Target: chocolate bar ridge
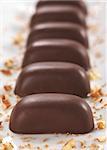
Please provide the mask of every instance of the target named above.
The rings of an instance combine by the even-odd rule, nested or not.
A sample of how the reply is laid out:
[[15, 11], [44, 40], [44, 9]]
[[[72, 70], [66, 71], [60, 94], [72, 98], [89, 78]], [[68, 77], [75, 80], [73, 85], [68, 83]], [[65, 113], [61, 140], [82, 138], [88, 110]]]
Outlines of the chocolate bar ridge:
[[33, 28], [35, 25], [43, 23], [54, 22], [62, 22], [62, 23], [64, 22], [73, 23], [83, 26], [84, 28], [88, 27], [86, 25], [86, 18], [84, 14], [77, 8], [68, 6], [48, 6], [41, 8], [37, 9], [36, 14], [35, 12], [31, 19], [30, 24], [30, 28]]
[[36, 41], [44, 39], [64, 39], [73, 40], [78, 42], [84, 46], [84, 47], [88, 48], [89, 46], [87, 32], [82, 26], [76, 24], [70, 23], [58, 23], [52, 22], [54, 23], [45, 23], [37, 25], [32, 29], [28, 37], [27, 43], [27, 47], [34, 43]]
[[71, 94], [76, 95], [82, 97], [87, 97], [87, 95], [90, 91], [90, 86], [88, 77], [85, 70], [81, 67], [75, 64], [70, 63], [58, 62], [42, 62], [40, 63], [36, 63], [29, 65], [23, 69], [21, 73], [18, 78], [15, 89], [15, 94], [16, 94], [22, 97], [25, 96], [33, 94], [46, 93], [60, 93]]
[[69, 62], [80, 65], [82, 67], [86, 70], [90, 69], [90, 64], [89, 60], [88, 53], [85, 47], [84, 47], [80, 44], [77, 42], [70, 40], [53, 39], [49, 39], [47, 40], [41, 40], [34, 43], [29, 47], [27, 49], [25, 53], [23, 61], [23, 66], [21, 67], [24, 67], [30, 64], [37, 62], [47, 62], [56, 61], [65, 62]]
[[82, 0], [61, 0], [63, 1], [59, 0], [41, 0], [37, 3], [36, 8], [37, 9], [42, 7], [51, 6], [57, 6], [55, 5], [60, 6], [60, 5], [65, 6], [69, 6], [73, 7], [73, 6], [78, 8], [79, 9], [86, 15], [88, 14], [88, 12], [87, 7], [84, 1]]

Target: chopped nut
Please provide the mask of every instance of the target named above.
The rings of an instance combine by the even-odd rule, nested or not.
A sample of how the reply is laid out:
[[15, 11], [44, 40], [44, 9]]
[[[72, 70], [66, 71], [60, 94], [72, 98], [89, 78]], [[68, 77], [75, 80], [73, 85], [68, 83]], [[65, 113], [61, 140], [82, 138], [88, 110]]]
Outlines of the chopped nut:
[[5, 66], [8, 68], [12, 68], [14, 63], [13, 60], [10, 59], [5, 62]]
[[96, 36], [98, 37], [94, 40], [93, 45], [94, 47], [99, 44], [102, 44], [104, 42], [104, 38], [100, 37], [102, 36]]
[[2, 95], [1, 98], [4, 108], [7, 109], [11, 106], [11, 104], [9, 100], [7, 95]]
[[106, 141], [106, 137], [105, 136], [101, 136], [99, 137], [98, 137], [94, 140], [97, 140], [99, 142], [105, 142]]
[[62, 140], [58, 142], [56, 143], [58, 144], [62, 144], [66, 143]]
[[105, 127], [105, 121], [103, 120], [99, 120], [97, 124], [98, 128], [100, 129], [104, 129]]
[[12, 86], [10, 85], [4, 85], [4, 87], [5, 91], [10, 92], [12, 90]]
[[48, 138], [44, 138], [46, 139], [43, 139], [43, 143], [44, 142], [48, 141]]
[[15, 36], [17, 37], [14, 37], [13, 42], [14, 45], [21, 45], [22, 44], [24, 39], [21, 33], [19, 33]]
[[0, 130], [4, 128], [3, 127], [1, 120], [0, 123]]
[[67, 142], [62, 149], [63, 150], [71, 150], [76, 147], [76, 144], [74, 140], [71, 140]]
[[100, 103], [104, 100], [101, 98], [100, 98], [96, 100], [100, 102]]
[[2, 145], [2, 150], [14, 150], [14, 146], [10, 143], [6, 143]]
[[99, 150], [99, 146], [95, 144], [91, 144], [90, 146], [90, 150]]
[[26, 144], [21, 144], [19, 147], [20, 150], [22, 149], [25, 150], [23, 149], [28, 150], [32, 150], [33, 149], [33, 145], [29, 143], [28, 144], [24, 143]]
[[13, 75], [12, 74], [11, 70], [7, 69], [9, 70], [5, 69], [1, 69], [0, 72], [7, 76]]
[[80, 141], [80, 144], [82, 149], [86, 148], [86, 144], [85, 141]]
[[102, 56], [101, 52], [96, 52], [96, 56], [97, 58], [101, 58]]
[[104, 109], [104, 106], [95, 106], [94, 104], [93, 109], [94, 109], [98, 111], [99, 110]]
[[101, 75], [97, 72], [99, 71], [94, 70], [90, 70], [88, 73], [89, 79], [92, 80], [96, 80], [101, 79]]
[[48, 148], [50, 146], [47, 144], [45, 144], [45, 148]]
[[43, 150], [39, 147], [37, 147], [37, 150]]
[[107, 103], [106, 104], [105, 102], [104, 107], [107, 107]]
[[0, 136], [0, 145], [2, 143], [3, 137]]
[[98, 32], [98, 28], [99, 29], [97, 25], [96, 24], [94, 25], [89, 25], [88, 28], [92, 33], [94, 32]]
[[101, 103], [103, 100], [104, 99], [100, 97], [98, 98], [93, 98], [94, 101], [99, 102]]
[[25, 137], [21, 137], [21, 138], [23, 141], [29, 143], [32, 139], [33, 141], [33, 137], [29, 136], [27, 137], [26, 135]]
[[90, 94], [87, 96], [90, 96], [97, 101], [100, 97], [101, 98], [102, 95], [103, 97], [103, 93], [101, 88], [96, 87], [96, 88], [92, 90]]
[[95, 42], [98, 44], [102, 44], [104, 41], [104, 37], [103, 39], [100, 35], [99, 37], [97, 37]]

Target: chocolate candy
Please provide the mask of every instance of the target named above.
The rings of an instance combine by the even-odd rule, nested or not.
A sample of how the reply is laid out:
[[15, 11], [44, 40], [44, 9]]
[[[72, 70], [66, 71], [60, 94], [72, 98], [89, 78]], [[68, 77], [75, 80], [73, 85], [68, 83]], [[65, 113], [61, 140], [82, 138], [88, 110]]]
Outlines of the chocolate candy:
[[42, 7], [41, 9], [41, 7], [37, 9], [36, 13], [32, 16], [30, 26], [32, 29], [34, 26], [34, 25], [42, 23], [53, 22], [68, 22], [75, 23], [81, 25], [86, 28], [86, 18], [84, 14], [77, 8], [69, 6], [45, 6], [47, 7]]
[[14, 108], [10, 118], [10, 128], [13, 132], [21, 134], [38, 134], [61, 133], [65, 133], [80, 134], [87, 133], [93, 130], [94, 127], [93, 118], [92, 114], [91, 109], [86, 101], [78, 97], [73, 95], [61, 94], [38, 94], [34, 95], [31, 95], [23, 98]]
[[88, 40], [86, 26], [86, 18], [87, 10], [84, 2], [79, 0], [77, 1], [72, 0], [70, 1], [66, 0], [62, 1], [48, 0], [41, 0], [37, 5], [37, 12], [33, 16], [31, 22], [31, 27], [32, 29], [29, 35], [27, 42], [27, 49], [24, 57], [23, 64], [23, 69], [18, 78], [15, 89], [15, 94], [24, 98], [21, 101], [17, 103], [12, 112], [10, 119], [10, 130], [16, 133], [23, 134], [36, 134], [63, 133], [80, 134], [87, 133], [93, 130], [94, 124], [92, 112], [90, 107], [86, 101], [79, 97], [87, 97], [87, 95], [90, 91], [90, 85], [88, 77], [86, 72], [90, 67], [87, 49], [88, 47]]
[[76, 7], [82, 11], [80, 12], [83, 12], [86, 16], [88, 12], [87, 13], [87, 8], [84, 1], [80, 0], [41, 0], [37, 3], [36, 7], [37, 5], [36, 9], [43, 7], [50, 6], [67, 6]]
[[23, 97], [28, 95], [42, 93], [60, 93], [71, 94], [76, 95], [82, 97], [87, 97], [87, 95], [90, 91], [90, 86], [87, 74], [83, 68], [75, 64], [70, 63], [58, 62], [42, 62], [40, 63], [36, 63], [29, 65], [22, 70], [21, 74], [20, 74], [16, 85], [15, 92], [18, 95]]
[[36, 25], [34, 29], [31, 32], [28, 38], [27, 43], [27, 47], [29, 46], [36, 41], [42, 39], [70, 39], [76, 41], [80, 43], [87, 48], [88, 48], [88, 39], [86, 30], [81, 26], [77, 25], [78, 24], [66, 23], [44, 23], [42, 24]]
[[53, 61], [71, 62], [77, 64], [81, 66], [86, 70], [87, 70], [91, 67], [90, 66], [89, 60], [88, 53], [84, 47], [80, 44], [77, 42], [70, 40], [58, 40], [52, 39], [50, 40], [41, 40], [36, 42], [29, 47], [25, 53], [24, 59], [23, 62], [23, 67], [32, 63], [38, 62]]

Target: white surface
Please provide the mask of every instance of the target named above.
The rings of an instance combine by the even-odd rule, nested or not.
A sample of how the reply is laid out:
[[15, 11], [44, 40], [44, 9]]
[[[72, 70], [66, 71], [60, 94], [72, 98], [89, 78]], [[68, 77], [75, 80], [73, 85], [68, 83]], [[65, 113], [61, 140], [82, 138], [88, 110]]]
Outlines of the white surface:
[[[21, 62], [22, 57], [23, 55], [24, 49], [19, 47], [12, 44], [12, 41], [16, 34], [20, 32], [25, 28], [28, 22], [29, 18], [33, 12], [34, 7], [33, 4], [36, 0], [0, 0], [0, 68], [4, 68], [4, 63], [7, 59], [11, 58], [14, 59], [17, 66], [18, 67]], [[91, 0], [93, 1], [88, 1], [88, 5], [90, 13], [90, 15], [88, 19], [88, 24], [91, 25], [95, 25], [98, 27], [98, 31], [94, 32], [90, 31], [89, 34], [90, 43], [91, 47], [89, 51], [90, 57], [93, 67], [97, 68], [97, 69], [101, 74], [102, 79], [97, 81], [91, 82], [92, 86], [105, 84], [106, 80], [106, 71], [105, 62], [107, 57], [106, 56], [106, 51], [105, 42], [94, 44], [97, 38], [101, 38], [105, 39], [106, 22], [105, 18], [105, 7], [107, 4], [103, 1], [98, 2], [96, 1]], [[8, 123], [4, 122], [3, 126], [5, 126], [3, 131], [0, 131], [0, 135], [7, 139], [12, 140], [15, 146], [15, 149], [20, 149], [19, 145], [23, 143], [26, 144], [26, 143], [30, 143], [34, 145], [34, 150], [36, 150], [38, 146], [44, 150], [45, 150], [45, 144], [49, 144], [49, 150], [61, 150], [61, 149], [64, 144], [60, 144], [59, 141], [67, 141], [70, 139], [75, 139], [77, 142], [78, 147], [77, 149], [79, 150], [79, 141], [81, 140], [85, 140], [87, 144], [87, 146], [86, 150], [90, 149], [89, 148], [88, 146], [92, 143], [95, 137], [105, 135], [105, 130], [102, 130], [94, 131], [91, 133], [84, 135], [78, 135], [80, 136], [72, 135], [60, 135], [62, 134], [54, 135], [17, 135], [12, 133], [8, 128]], [[3, 85], [7, 84], [11, 84], [14, 86], [15, 82], [14, 82], [16, 78], [19, 73], [19, 71], [15, 71], [11, 77], [5, 77], [4, 75], [0, 74], [0, 94], [4, 93], [3, 89]], [[95, 57], [97, 49], [103, 55], [99, 60]], [[16, 104], [16, 99], [14, 95], [12, 94], [10, 98], [12, 104]], [[7, 116], [7, 114], [10, 114], [11, 110], [3, 111], [1, 107], [0, 111], [4, 112], [4, 116]], [[101, 113], [102, 115], [105, 120], [105, 109], [104, 111], [100, 110], [102, 111], [98, 111], [98, 117]], [[91, 99], [86, 101], [91, 105], [92, 107], [93, 103]], [[28, 36], [27, 35], [27, 31], [23, 32], [24, 37]], [[26, 137], [32, 140], [25, 141], [27, 140], [22, 140]], [[103, 148], [99, 148], [99, 150], [106, 150], [107, 148], [107, 147]], [[49, 139], [45, 142], [43, 142], [44, 139]], [[102, 147], [103, 147], [104, 144], [98, 144]], [[20, 20], [16, 19], [17, 17], [21, 18]], [[1, 120], [4, 120], [5, 117], [2, 117]], [[9, 136], [7, 136], [7, 133], [9, 133]], [[106, 100], [107, 98], [105, 98], [105, 102]]]

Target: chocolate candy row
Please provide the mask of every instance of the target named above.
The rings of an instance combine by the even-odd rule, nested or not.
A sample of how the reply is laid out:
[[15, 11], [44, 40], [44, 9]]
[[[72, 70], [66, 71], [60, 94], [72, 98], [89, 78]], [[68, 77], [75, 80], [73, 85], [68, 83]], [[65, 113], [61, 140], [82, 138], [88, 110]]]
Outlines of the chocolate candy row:
[[90, 65], [87, 50], [89, 45], [88, 43], [88, 39], [86, 27], [86, 18], [87, 10], [85, 5], [83, 1], [79, 0], [80, 1], [64, 1], [56, 0], [58, 1], [53, 0], [49, 1], [50, 0], [42, 0], [38, 2], [37, 7], [36, 13], [33, 16], [31, 20], [31, 30], [27, 40], [27, 48], [24, 59], [23, 63], [23, 67], [30, 64], [35, 62], [54, 61], [60, 61], [69, 62], [77, 64], [81, 66], [86, 70], [90, 69]]
[[22, 71], [19, 76], [16, 85], [15, 90], [15, 94], [21, 97], [24, 97], [15, 107], [12, 112], [10, 120], [10, 128], [13, 132], [18, 133], [34, 133], [77, 133], [77, 134], [90, 132], [94, 128], [94, 124], [92, 112], [90, 107], [86, 101], [81, 98], [85, 98], [90, 91], [90, 83], [87, 75], [87, 71], [90, 67], [90, 64], [87, 50], [89, 46], [88, 41], [86, 19], [87, 13], [87, 9], [85, 4], [82, 0], [76, 1], [62, 0], [40, 0], [37, 5], [35, 14], [32, 16], [30, 24], [30, 33], [28, 37], [26, 46], [26, 50], [23, 61], [22, 67]]

